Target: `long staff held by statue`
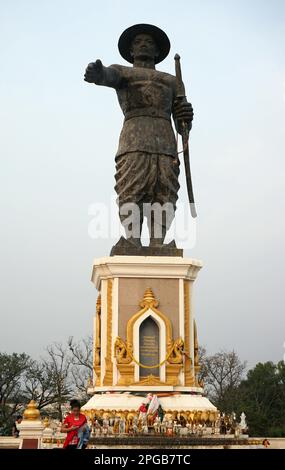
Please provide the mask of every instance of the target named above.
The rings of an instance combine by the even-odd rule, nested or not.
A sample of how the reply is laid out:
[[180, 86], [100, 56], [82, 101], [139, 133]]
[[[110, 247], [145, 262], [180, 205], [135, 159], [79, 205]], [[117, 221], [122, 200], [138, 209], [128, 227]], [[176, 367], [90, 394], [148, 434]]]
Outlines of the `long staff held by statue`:
[[[184, 158], [185, 172], [186, 178], [188, 197], [190, 205], [190, 209], [192, 217], [195, 218], [198, 216], [196, 211], [193, 190], [190, 167], [189, 141], [189, 131], [187, 122], [181, 120], [182, 134], [183, 152]], [[175, 62], [176, 84], [177, 89], [176, 92], [176, 99], [182, 101], [186, 99], [185, 88], [182, 79], [181, 67], [180, 62], [180, 57], [177, 53], [174, 58]]]

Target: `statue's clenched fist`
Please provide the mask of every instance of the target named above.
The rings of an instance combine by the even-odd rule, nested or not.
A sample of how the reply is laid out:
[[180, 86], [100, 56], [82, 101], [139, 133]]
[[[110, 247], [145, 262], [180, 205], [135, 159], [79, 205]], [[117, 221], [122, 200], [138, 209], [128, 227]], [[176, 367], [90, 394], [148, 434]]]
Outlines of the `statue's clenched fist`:
[[174, 102], [173, 111], [173, 115], [176, 122], [177, 129], [180, 134], [183, 132], [183, 126], [186, 125], [188, 129], [188, 131], [190, 130], [192, 126], [192, 122], [194, 115], [193, 108], [191, 104], [185, 100], [177, 100]]
[[187, 100], [184, 101], [176, 100], [174, 104], [174, 110], [175, 118], [178, 120], [184, 120], [190, 123], [193, 119], [194, 114], [192, 104], [186, 101]]
[[84, 79], [86, 82], [93, 83], [100, 83], [103, 77], [103, 65], [100, 59], [97, 59], [96, 62], [89, 63], [87, 67], [85, 72]]

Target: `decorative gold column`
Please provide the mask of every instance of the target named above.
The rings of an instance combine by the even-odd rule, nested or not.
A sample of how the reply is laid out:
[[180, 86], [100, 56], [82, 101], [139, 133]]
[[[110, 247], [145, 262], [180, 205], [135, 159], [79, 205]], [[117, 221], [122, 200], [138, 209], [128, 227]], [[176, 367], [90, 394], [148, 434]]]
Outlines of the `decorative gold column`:
[[112, 295], [113, 281], [110, 279], [108, 279], [107, 284], [107, 347], [105, 361], [105, 375], [103, 381], [103, 386], [109, 385], [113, 385], [113, 374], [112, 351]]
[[198, 339], [196, 322], [194, 319], [194, 362], [195, 380], [195, 384], [197, 387], [202, 386], [203, 388], [203, 383], [200, 383], [199, 380], [199, 373], [200, 369], [199, 360], [199, 350]]
[[126, 385], [126, 386], [130, 385], [134, 383], [134, 364], [117, 364], [117, 367], [119, 371], [120, 375], [120, 377], [118, 381], [118, 385]]
[[195, 386], [195, 377], [193, 373], [192, 365], [192, 361], [190, 355], [190, 297], [190, 281], [186, 280], [184, 282], [184, 317], [185, 329], [184, 333], [185, 351], [185, 360], [184, 364], [185, 380], [185, 386]]
[[94, 356], [94, 361], [93, 365], [96, 376], [96, 381], [95, 386], [100, 386], [101, 382], [101, 294], [99, 293], [96, 304], [96, 326], [95, 339]]
[[176, 386], [181, 385], [179, 379], [179, 375], [182, 368], [182, 365], [180, 364], [171, 364], [167, 363], [166, 366], [166, 381], [167, 385], [171, 385]]

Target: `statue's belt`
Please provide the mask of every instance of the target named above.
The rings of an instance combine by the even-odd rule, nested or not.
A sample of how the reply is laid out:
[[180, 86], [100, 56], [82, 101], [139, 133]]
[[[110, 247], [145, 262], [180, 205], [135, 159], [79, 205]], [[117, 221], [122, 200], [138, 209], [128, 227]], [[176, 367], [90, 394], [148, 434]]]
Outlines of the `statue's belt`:
[[140, 117], [144, 117], [159, 118], [164, 119], [168, 121], [170, 121], [171, 118], [169, 113], [162, 111], [152, 107], [147, 107], [149, 108], [140, 108], [131, 110], [126, 112], [125, 117], [125, 121], [126, 121], [133, 118]]

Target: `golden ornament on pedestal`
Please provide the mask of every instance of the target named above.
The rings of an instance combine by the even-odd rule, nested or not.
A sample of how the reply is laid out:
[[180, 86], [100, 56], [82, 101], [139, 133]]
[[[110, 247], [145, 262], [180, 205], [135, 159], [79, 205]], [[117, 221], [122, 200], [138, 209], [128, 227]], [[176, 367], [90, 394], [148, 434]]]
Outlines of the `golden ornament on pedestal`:
[[37, 407], [36, 402], [33, 400], [31, 400], [24, 412], [23, 415], [23, 419], [26, 420], [39, 420], [40, 418], [40, 412]]
[[45, 428], [49, 427], [49, 418], [47, 417], [46, 416], [43, 420], [43, 424]]

